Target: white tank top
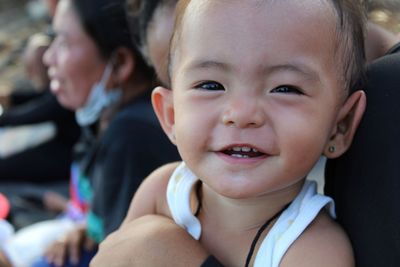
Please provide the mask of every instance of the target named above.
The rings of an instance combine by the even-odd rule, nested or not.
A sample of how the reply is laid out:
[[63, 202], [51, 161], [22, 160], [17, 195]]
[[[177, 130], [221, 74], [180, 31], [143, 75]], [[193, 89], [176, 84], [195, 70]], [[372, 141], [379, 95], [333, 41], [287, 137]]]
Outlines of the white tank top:
[[[331, 217], [335, 219], [334, 203], [331, 198], [317, 193], [315, 181], [305, 181], [303, 188], [286, 210], [284, 210], [262, 242], [260, 247], [256, 254], [254, 265], [256, 267], [278, 267], [284, 255], [291, 245], [302, 233], [324, 207], [326, 207]], [[194, 239], [199, 240], [201, 233], [201, 226], [200, 222], [193, 214], [190, 205], [190, 196], [194, 186], [198, 179], [186, 166], [183, 161], [174, 171], [169, 181], [167, 189], [167, 201], [172, 215], [175, 222], [186, 230]]]

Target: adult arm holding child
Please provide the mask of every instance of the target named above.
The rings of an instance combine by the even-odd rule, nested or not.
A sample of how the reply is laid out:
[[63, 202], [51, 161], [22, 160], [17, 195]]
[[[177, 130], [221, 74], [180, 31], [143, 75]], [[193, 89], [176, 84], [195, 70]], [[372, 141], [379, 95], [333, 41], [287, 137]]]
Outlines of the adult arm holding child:
[[162, 167], [154, 172], [147, 178], [143, 182], [133, 199], [127, 215], [120, 229], [108, 236], [100, 245], [98, 253], [92, 261], [91, 266], [99, 267], [106, 266], [114, 267], [133, 266], [200, 266], [206, 258], [208, 254], [201, 244], [186, 233], [184, 229], [179, 226], [172, 220], [166, 216], [162, 215], [153, 215], [160, 212], [166, 204], [161, 198], [159, 202], [155, 201], [154, 195], [166, 195], [166, 187], [169, 177], [179, 163], [172, 163]]

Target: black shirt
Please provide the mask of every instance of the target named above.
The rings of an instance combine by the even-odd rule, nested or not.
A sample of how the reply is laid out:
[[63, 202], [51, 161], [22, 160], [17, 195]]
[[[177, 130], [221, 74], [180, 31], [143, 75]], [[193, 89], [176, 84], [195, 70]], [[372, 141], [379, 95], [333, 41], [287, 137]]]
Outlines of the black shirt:
[[91, 182], [93, 193], [91, 205], [91, 210], [101, 221], [103, 238], [110, 233], [118, 228], [124, 219], [133, 195], [145, 177], [158, 167], [166, 163], [176, 161], [180, 159], [176, 148], [169, 140], [161, 128], [153, 110], [150, 99], [150, 92], [126, 106], [113, 117], [104, 133], [102, 133], [98, 140], [93, 142], [92, 147], [88, 150], [83, 168], [84, 172]]
[[[400, 156], [400, 53], [383, 56], [372, 63], [368, 66], [367, 75], [367, 84], [365, 90], [367, 97], [367, 105], [365, 113], [349, 150], [340, 158], [327, 161], [326, 174], [325, 193], [333, 197], [335, 201], [338, 221], [348, 233], [354, 249], [357, 266], [400, 266]], [[391, 49], [392, 53], [399, 52], [400, 44]]]

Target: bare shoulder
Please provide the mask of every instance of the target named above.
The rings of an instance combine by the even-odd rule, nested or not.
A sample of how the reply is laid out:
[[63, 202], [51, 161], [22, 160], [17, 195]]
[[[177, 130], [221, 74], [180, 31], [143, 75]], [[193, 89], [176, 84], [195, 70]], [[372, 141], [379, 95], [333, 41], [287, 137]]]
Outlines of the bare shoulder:
[[[179, 164], [179, 162], [175, 162], [167, 164], [166, 164], [158, 168], [151, 173], [142, 183], [136, 195], [134, 196], [144, 193], [155, 196], [157, 196], [161, 193], [165, 193], [168, 182], [173, 172]], [[165, 196], [165, 194], [162, 195]]]
[[313, 222], [288, 250], [281, 263], [280, 267], [297, 266], [304, 266], [311, 267], [315, 266], [336, 267], [350, 267], [355, 266], [353, 252], [349, 239], [342, 228], [323, 211], [317, 217]]
[[144, 215], [152, 214], [169, 215], [169, 210], [167, 206], [166, 199], [166, 192], [167, 186], [169, 179], [173, 172], [179, 164], [179, 162], [174, 162], [162, 166], [157, 169], [150, 174], [142, 183], [135, 194], [131, 202], [128, 213], [124, 221], [124, 224], [128, 222]]

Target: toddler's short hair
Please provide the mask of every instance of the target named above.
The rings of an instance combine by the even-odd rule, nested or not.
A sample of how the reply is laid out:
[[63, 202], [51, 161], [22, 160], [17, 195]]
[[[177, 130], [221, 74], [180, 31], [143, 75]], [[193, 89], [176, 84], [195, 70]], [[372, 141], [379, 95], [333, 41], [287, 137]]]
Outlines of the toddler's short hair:
[[[350, 93], [363, 87], [365, 79], [365, 62], [366, 64], [364, 43], [365, 35], [366, 15], [365, 4], [364, 0], [326, 0], [331, 4], [337, 16], [336, 45], [335, 52], [335, 57], [339, 55], [340, 63], [337, 67], [339, 72], [343, 72], [343, 85], [346, 92]], [[169, 64], [169, 75], [171, 80], [171, 72], [172, 58], [178, 45], [182, 28], [182, 22], [188, 5], [192, 0], [179, 0], [176, 11], [176, 20], [174, 32], [171, 42]], [[263, 2], [268, 0], [259, 0]]]

